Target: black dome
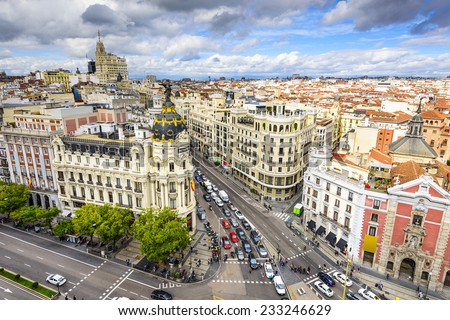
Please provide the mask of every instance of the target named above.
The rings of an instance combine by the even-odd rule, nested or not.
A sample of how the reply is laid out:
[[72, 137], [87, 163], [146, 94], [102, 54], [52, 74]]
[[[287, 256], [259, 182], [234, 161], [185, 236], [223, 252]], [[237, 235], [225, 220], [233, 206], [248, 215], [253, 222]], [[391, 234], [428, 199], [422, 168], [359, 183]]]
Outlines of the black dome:
[[154, 121], [153, 128], [153, 132], [152, 139], [165, 141], [170, 140], [175, 140], [178, 134], [186, 130], [186, 126], [184, 123], [184, 119], [177, 113], [175, 109], [175, 105], [171, 102], [170, 97], [170, 87], [166, 89], [166, 100], [163, 104], [161, 114], [157, 115]]

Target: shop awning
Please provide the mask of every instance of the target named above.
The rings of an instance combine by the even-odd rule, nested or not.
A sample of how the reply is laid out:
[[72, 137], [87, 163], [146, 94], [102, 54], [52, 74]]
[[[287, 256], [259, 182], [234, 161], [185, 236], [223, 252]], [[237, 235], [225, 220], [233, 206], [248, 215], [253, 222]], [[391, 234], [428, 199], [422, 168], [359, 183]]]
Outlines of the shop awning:
[[336, 244], [336, 247], [340, 248], [338, 249], [342, 249], [347, 245], [347, 241], [341, 238]]
[[312, 220], [311, 220], [307, 222], [307, 228], [308, 228], [312, 231], [314, 231], [316, 227], [316, 222]]
[[326, 242], [327, 240], [330, 244], [330, 245], [334, 246], [335, 244], [336, 239], [336, 235], [332, 232], [329, 232], [327, 236], [326, 237]]
[[321, 235], [326, 231], [325, 227], [323, 226], [319, 226], [319, 227], [316, 232], [316, 234], [320, 236]]
[[377, 238], [376, 236], [365, 235], [364, 238], [364, 245], [363, 250], [371, 253], [375, 253], [376, 252]]

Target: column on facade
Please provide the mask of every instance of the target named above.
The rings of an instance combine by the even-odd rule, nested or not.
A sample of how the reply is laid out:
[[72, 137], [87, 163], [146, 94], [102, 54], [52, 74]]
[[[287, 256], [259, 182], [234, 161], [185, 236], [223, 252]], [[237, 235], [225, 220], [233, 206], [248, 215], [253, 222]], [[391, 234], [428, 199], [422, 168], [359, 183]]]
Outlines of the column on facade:
[[184, 183], [182, 182], [181, 181], [178, 185], [177, 200], [179, 209], [184, 207]]

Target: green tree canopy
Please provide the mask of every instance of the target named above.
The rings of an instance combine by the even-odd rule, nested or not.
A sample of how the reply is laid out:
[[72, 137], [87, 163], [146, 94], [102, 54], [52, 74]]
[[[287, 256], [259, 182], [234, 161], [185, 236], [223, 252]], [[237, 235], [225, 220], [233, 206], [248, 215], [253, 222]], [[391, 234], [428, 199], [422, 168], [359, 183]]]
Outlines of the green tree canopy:
[[43, 207], [37, 206], [25, 206], [11, 213], [10, 216], [15, 220], [21, 221], [25, 223], [29, 223], [34, 224], [38, 219], [38, 217], [44, 209], [41, 208]]
[[53, 232], [58, 236], [64, 236], [68, 234], [73, 234], [74, 232], [74, 228], [73, 223], [71, 219], [64, 219], [66, 220], [62, 220], [54, 227]]
[[80, 235], [86, 236], [90, 236], [90, 240], [92, 244], [93, 235], [97, 233], [96, 232], [97, 227], [101, 224], [101, 218], [98, 208], [93, 204], [86, 204], [79, 209], [75, 211], [75, 217], [73, 218], [73, 222], [74, 230]]
[[60, 211], [60, 209], [56, 207], [50, 207], [48, 208], [38, 212], [37, 215], [37, 219], [42, 221], [42, 224], [50, 228], [51, 231], [52, 227], [52, 222], [55, 217], [59, 215]]
[[128, 233], [131, 227], [131, 223], [133, 216], [131, 210], [123, 208], [117, 206], [103, 205], [105, 206], [96, 207], [101, 217], [101, 222], [96, 230], [96, 234], [101, 237], [100, 238], [102, 242], [107, 243], [113, 240], [113, 245], [115, 248], [115, 243], [119, 238]]
[[175, 210], [167, 207], [162, 209], [149, 208], [144, 210], [139, 217], [134, 223], [132, 228], [133, 234], [141, 243], [141, 253], [145, 255], [150, 260], [160, 261], [164, 260], [174, 252], [187, 247], [190, 243], [190, 235], [186, 223], [186, 219], [180, 218]]
[[0, 213], [5, 214], [9, 217], [11, 213], [17, 210], [26, 205], [26, 203], [30, 196], [30, 190], [26, 186], [17, 184], [10, 184], [0, 181]]

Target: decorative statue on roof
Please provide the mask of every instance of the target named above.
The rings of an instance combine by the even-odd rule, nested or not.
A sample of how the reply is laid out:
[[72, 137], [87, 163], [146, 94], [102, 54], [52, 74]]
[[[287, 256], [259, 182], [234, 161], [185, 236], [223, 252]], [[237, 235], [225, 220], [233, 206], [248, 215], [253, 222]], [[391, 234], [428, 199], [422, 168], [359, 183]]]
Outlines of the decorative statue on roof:
[[169, 83], [166, 83], [162, 85], [165, 87], [164, 95], [165, 93], [165, 101], [172, 101], [170, 100], [171, 94], [171, 88]]

